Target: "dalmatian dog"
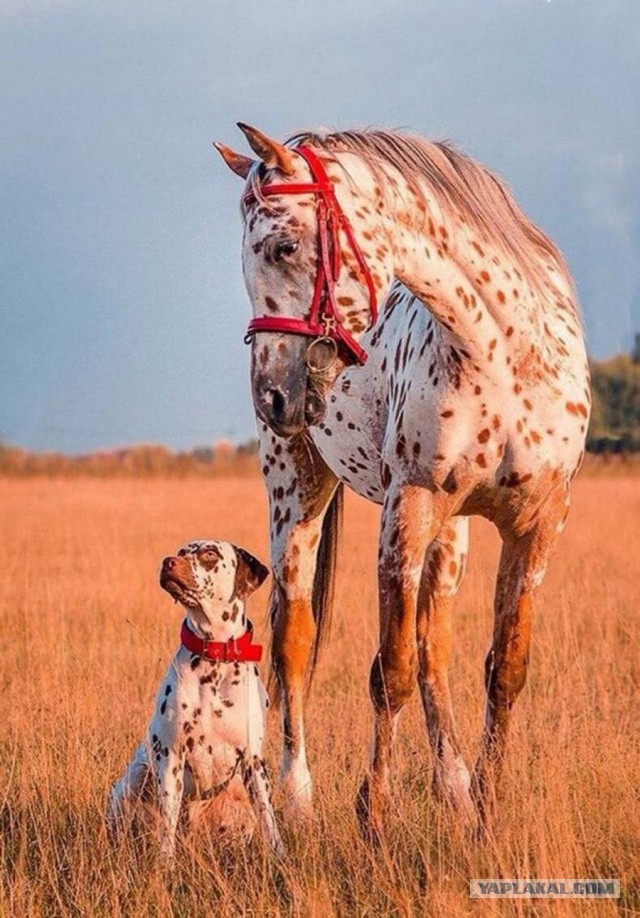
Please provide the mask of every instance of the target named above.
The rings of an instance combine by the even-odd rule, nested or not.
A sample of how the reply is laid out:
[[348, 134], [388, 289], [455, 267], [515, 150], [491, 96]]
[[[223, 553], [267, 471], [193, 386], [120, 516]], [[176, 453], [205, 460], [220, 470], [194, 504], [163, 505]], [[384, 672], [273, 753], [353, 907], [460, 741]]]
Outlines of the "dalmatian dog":
[[267, 695], [258, 671], [262, 648], [253, 642], [252, 624], [245, 616], [245, 600], [265, 579], [269, 570], [247, 551], [224, 541], [193, 541], [162, 562], [159, 585], [187, 612], [180, 633], [180, 644], [159, 689], [146, 740], [140, 744], [122, 777], [114, 784], [109, 799], [107, 821], [112, 832], [121, 825], [128, 804], [140, 797], [151, 782], [154, 786], [161, 819], [160, 854], [165, 863], [172, 862], [178, 824], [183, 802], [210, 799], [225, 789], [240, 776], [266, 843], [281, 857], [284, 851], [271, 803], [267, 773], [262, 753]]

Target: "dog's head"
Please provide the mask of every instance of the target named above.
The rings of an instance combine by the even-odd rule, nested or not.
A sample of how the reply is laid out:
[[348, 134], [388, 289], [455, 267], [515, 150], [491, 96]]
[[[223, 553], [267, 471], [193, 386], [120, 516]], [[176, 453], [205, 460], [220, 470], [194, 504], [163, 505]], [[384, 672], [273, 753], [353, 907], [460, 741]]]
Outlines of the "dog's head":
[[160, 586], [188, 610], [199, 610], [209, 618], [216, 606], [225, 605], [237, 600], [243, 601], [261, 585], [268, 573], [268, 569], [246, 550], [227, 542], [214, 540], [201, 540], [191, 542], [179, 549], [176, 555], [167, 557], [163, 560], [160, 573]]

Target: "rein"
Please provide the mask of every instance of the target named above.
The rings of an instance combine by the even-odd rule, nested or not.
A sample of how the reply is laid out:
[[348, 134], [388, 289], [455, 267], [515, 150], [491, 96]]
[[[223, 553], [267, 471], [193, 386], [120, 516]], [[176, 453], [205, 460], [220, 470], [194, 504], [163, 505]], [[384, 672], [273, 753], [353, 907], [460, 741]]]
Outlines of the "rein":
[[[335, 195], [333, 186], [320, 159], [308, 147], [300, 146], [294, 150], [307, 162], [313, 179], [312, 183], [268, 184], [260, 187], [260, 195], [265, 196], [315, 194], [318, 227], [317, 244], [317, 266], [309, 318], [267, 316], [254, 317], [248, 324], [245, 342], [250, 343], [254, 334], [262, 332], [274, 332], [304, 335], [315, 339], [310, 345], [308, 355], [316, 341], [331, 342], [336, 352], [340, 344], [358, 364], [365, 364], [368, 355], [342, 323], [335, 299], [335, 287], [339, 278], [342, 263], [340, 237], [342, 231], [355, 258], [368, 291], [371, 324], [375, 323], [377, 315], [377, 302], [373, 279], [355, 238], [352, 228]], [[242, 200], [246, 206], [258, 199], [255, 191], [249, 190]]]

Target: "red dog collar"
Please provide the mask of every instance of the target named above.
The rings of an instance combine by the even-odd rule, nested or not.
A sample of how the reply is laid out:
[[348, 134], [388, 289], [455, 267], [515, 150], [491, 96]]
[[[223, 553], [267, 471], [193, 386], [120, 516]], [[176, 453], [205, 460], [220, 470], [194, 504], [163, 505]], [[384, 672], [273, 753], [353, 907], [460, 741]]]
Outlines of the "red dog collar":
[[[376, 322], [377, 308], [375, 287], [371, 273], [357, 243], [351, 226], [336, 198], [333, 187], [321, 160], [308, 147], [300, 146], [294, 149], [307, 162], [314, 181], [310, 183], [268, 184], [259, 187], [260, 196], [312, 194], [316, 197], [318, 231], [316, 276], [309, 318], [278, 316], [260, 316], [252, 319], [249, 323], [245, 340], [249, 343], [254, 335], [261, 332], [291, 333], [316, 338], [327, 338], [344, 347], [350, 357], [360, 364], [364, 364], [367, 358], [366, 352], [343, 325], [335, 297], [335, 286], [338, 280], [342, 263], [340, 243], [342, 232], [354, 256], [369, 298], [370, 326]], [[243, 198], [245, 206], [256, 200], [256, 193], [250, 189]]]
[[204, 639], [197, 636], [189, 627], [186, 618], [182, 624], [180, 636], [182, 645], [191, 652], [211, 662], [260, 662], [262, 655], [262, 646], [252, 643], [253, 634], [251, 629], [246, 631], [241, 637], [223, 642]]

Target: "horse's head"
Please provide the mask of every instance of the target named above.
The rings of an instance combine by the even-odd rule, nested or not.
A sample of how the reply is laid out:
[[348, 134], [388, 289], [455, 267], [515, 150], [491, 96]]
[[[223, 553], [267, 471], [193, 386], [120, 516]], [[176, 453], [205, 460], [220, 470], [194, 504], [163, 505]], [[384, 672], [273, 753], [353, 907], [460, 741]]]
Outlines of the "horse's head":
[[[358, 192], [332, 154], [322, 159], [306, 146], [289, 147], [276, 142], [255, 129], [240, 124], [258, 161], [216, 144], [227, 165], [247, 182], [242, 201], [244, 227], [242, 263], [245, 281], [255, 315], [247, 332], [252, 341], [252, 392], [257, 414], [279, 435], [292, 436], [323, 419], [327, 391], [346, 364], [367, 359], [358, 342], [375, 319], [376, 287], [385, 286], [381, 276], [389, 273], [380, 267], [380, 244], [366, 228], [375, 220], [375, 212], [358, 196]], [[370, 266], [376, 262], [377, 274], [372, 274]]]

